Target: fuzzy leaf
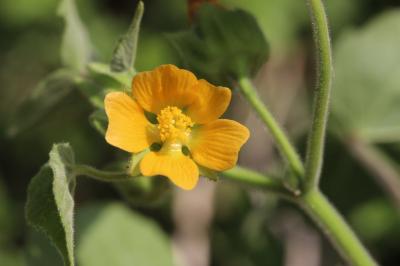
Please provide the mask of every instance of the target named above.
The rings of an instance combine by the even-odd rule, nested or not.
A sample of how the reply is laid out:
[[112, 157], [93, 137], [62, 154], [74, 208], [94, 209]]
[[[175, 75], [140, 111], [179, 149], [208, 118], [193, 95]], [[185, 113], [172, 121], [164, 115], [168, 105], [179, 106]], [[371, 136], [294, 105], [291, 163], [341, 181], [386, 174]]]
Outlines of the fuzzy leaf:
[[142, 1], [139, 1], [132, 21], [127, 33], [121, 36], [114, 51], [112, 59], [110, 65], [110, 69], [115, 72], [123, 72], [130, 71], [133, 67], [135, 61], [137, 46], [138, 37], [140, 28], [140, 25], [144, 10], [144, 5]]
[[91, 58], [92, 56], [92, 47], [88, 33], [79, 16], [74, 0], [62, 0], [58, 8], [58, 15], [64, 19], [65, 23], [65, 27], [62, 41], [61, 52], [61, 58], [64, 65], [73, 69], [79, 71], [83, 70]]
[[65, 265], [74, 266], [73, 235], [73, 214], [74, 202], [71, 191], [75, 183], [75, 175], [69, 167], [75, 163], [73, 151], [68, 144], [55, 144], [50, 153], [50, 158], [48, 163], [44, 165], [37, 175], [32, 179], [28, 188], [28, 197], [26, 205], [26, 217], [29, 223], [36, 229], [45, 233], [50, 239], [63, 257]]
[[196, 16], [193, 26], [190, 30], [168, 35], [170, 40], [181, 56], [184, 67], [190, 69], [201, 77], [216, 83], [222, 82], [227, 83], [232, 79], [236, 79], [243, 75], [249, 75], [254, 74], [267, 59], [269, 47], [261, 30], [255, 18], [250, 14], [242, 10], [226, 10], [216, 6], [207, 4], [203, 4]]
[[400, 39], [400, 11], [390, 11], [379, 16], [362, 29], [348, 32], [337, 41], [335, 52], [335, 66], [336, 70], [333, 88], [332, 111], [335, 129], [346, 134], [356, 134], [368, 141], [375, 142], [400, 142], [400, 51], [399, 47]]
[[172, 262], [171, 243], [165, 234], [155, 222], [139, 214], [119, 203], [110, 203], [103, 205], [97, 205], [84, 208], [78, 213], [77, 220], [78, 235], [77, 258], [79, 265], [84, 266], [116, 266], [139, 265], [164, 266], [173, 266]]

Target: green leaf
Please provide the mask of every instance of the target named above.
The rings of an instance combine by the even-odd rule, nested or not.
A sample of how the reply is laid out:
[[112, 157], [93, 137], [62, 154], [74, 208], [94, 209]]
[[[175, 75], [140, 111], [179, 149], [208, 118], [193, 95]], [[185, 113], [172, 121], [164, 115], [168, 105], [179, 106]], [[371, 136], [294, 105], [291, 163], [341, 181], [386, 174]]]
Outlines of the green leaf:
[[26, 261], [26, 265], [33, 266], [48, 266], [63, 265], [63, 261], [57, 250], [46, 237], [45, 235], [40, 233], [33, 229], [27, 232], [24, 256]]
[[123, 72], [130, 71], [133, 67], [135, 61], [137, 46], [138, 37], [140, 28], [140, 25], [144, 10], [144, 5], [142, 1], [139, 1], [133, 19], [129, 28], [126, 34], [120, 37], [115, 49], [113, 55], [110, 65], [111, 70], [115, 72]]
[[69, 69], [59, 69], [48, 76], [44, 79], [34, 88], [29, 96], [17, 110], [17, 112], [11, 115], [9, 120], [6, 134], [9, 136], [14, 136], [28, 129], [32, 126], [47, 114], [63, 100], [74, 88], [75, 76]]
[[74, 0], [61, 0], [60, 4], [58, 8], [58, 15], [64, 19], [65, 23], [65, 27], [62, 41], [61, 50], [61, 58], [64, 65], [78, 71], [82, 71], [90, 60], [92, 56], [92, 47], [88, 33], [79, 16]]
[[190, 69], [202, 77], [216, 83], [223, 82], [227, 83], [232, 79], [237, 79], [243, 75], [253, 75], [267, 59], [269, 48], [264, 36], [255, 18], [250, 14], [242, 10], [226, 10], [212, 5], [204, 4], [199, 10], [191, 30], [168, 35], [169, 39], [180, 54], [185, 68]]
[[78, 264], [82, 266], [121, 266], [140, 265], [163, 266], [173, 266], [172, 262], [171, 243], [165, 234], [156, 223], [121, 204], [117, 203], [109, 203], [111, 204], [100, 205], [83, 208], [78, 212], [77, 221], [78, 236], [77, 257]]
[[113, 91], [122, 91], [129, 92], [131, 87], [131, 81], [136, 72], [132, 69], [127, 72], [112, 72], [109, 67], [110, 66], [102, 63], [96, 62], [88, 64], [89, 75], [83, 78], [81, 78], [76, 82], [77, 86], [82, 93], [86, 96], [93, 106], [97, 108], [104, 109], [104, 99], [107, 93]]
[[130, 69], [126, 72], [114, 72], [110, 70], [110, 66], [99, 62], [96, 62], [88, 64], [88, 69], [92, 77], [92, 78], [96, 79], [96, 77], [101, 77], [108, 78], [117, 83], [116, 86], [120, 86], [129, 89], [131, 86], [131, 82], [136, 73], [135, 72], [132, 68]]
[[28, 190], [28, 197], [26, 205], [26, 218], [31, 225], [38, 230], [43, 232], [47, 235], [63, 257], [65, 265], [74, 266], [73, 237], [73, 214], [74, 202], [71, 191], [74, 191], [75, 176], [70, 167], [75, 163], [73, 151], [68, 144], [55, 144], [50, 153], [50, 158], [48, 162], [31, 181]]
[[400, 11], [392, 11], [383, 14], [376, 18], [362, 29], [349, 31], [338, 39], [334, 55], [336, 72], [333, 87], [332, 112], [336, 128], [332, 128], [343, 134], [356, 134], [369, 142], [396, 142], [400, 141], [400, 52], [399, 46], [400, 40]]
[[398, 210], [385, 200], [377, 198], [369, 201], [356, 208], [351, 214], [349, 218], [357, 232], [359, 234], [365, 239], [372, 242], [378, 242], [382, 241], [385, 237], [392, 236], [400, 236], [400, 230], [399, 226], [400, 220], [400, 216]]
[[99, 109], [95, 111], [89, 116], [89, 121], [92, 126], [102, 135], [104, 136], [105, 135], [108, 123], [108, 119], [104, 110], [103, 109]]

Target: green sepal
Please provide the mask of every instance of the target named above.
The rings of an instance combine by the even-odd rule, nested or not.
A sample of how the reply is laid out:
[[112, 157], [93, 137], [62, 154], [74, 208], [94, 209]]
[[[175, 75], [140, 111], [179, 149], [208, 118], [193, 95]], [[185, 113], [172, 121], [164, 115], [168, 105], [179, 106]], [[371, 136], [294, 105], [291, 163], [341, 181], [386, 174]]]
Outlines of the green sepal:
[[150, 152], [150, 149], [145, 149], [144, 151], [137, 153], [132, 154], [129, 164], [128, 173], [132, 176], [137, 176], [141, 175], [140, 168], [140, 162], [147, 153]]
[[204, 3], [197, 13], [192, 29], [185, 31], [167, 35], [169, 39], [177, 50], [181, 57], [184, 67], [190, 69], [201, 77], [215, 83], [223, 83], [228, 84], [232, 79], [236, 80], [242, 76], [248, 76], [254, 74], [267, 59], [269, 51], [269, 46], [255, 18], [250, 14], [242, 10], [228, 10]]
[[207, 178], [212, 181], [216, 181], [215, 182], [219, 180], [219, 172], [214, 170], [212, 170], [208, 168], [201, 166], [198, 165], [200, 175]]

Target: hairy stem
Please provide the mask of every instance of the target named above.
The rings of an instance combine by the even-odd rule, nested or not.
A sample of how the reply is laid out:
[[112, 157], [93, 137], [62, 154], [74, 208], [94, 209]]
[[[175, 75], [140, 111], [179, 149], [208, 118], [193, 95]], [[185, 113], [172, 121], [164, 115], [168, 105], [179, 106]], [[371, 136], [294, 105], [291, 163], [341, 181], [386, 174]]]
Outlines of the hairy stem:
[[251, 81], [248, 77], [243, 77], [239, 79], [239, 86], [242, 93], [270, 131], [277, 144], [279, 150], [281, 154], [288, 162], [290, 167], [294, 173], [298, 176], [303, 176], [304, 172], [302, 161], [301, 162], [300, 157], [294, 147], [290, 142], [284, 131], [283, 131], [278, 123], [265, 105], [261, 100], [256, 91]]
[[129, 176], [125, 171], [107, 171], [99, 170], [93, 167], [85, 165], [75, 165], [74, 168], [76, 175], [81, 175], [93, 178], [100, 181], [111, 182], [128, 180], [129, 179], [133, 176]]
[[222, 172], [222, 174], [226, 179], [243, 184], [250, 186], [278, 192], [284, 192], [285, 188], [281, 181], [277, 178], [270, 177], [249, 169], [237, 166], [229, 170]]
[[312, 122], [311, 130], [309, 134], [305, 168], [305, 180], [306, 190], [311, 189], [317, 185], [319, 181], [323, 160], [323, 154], [327, 121], [329, 108], [330, 94], [332, 79], [332, 63], [331, 48], [328, 24], [326, 15], [322, 0], [307, 0], [312, 19], [314, 39], [317, 51], [317, 81], [315, 93]]
[[310, 216], [318, 225], [343, 257], [350, 265], [359, 266], [372, 266], [377, 264], [363, 246], [346, 222], [324, 195], [318, 189], [314, 189], [309, 191], [300, 198], [300, 204]]

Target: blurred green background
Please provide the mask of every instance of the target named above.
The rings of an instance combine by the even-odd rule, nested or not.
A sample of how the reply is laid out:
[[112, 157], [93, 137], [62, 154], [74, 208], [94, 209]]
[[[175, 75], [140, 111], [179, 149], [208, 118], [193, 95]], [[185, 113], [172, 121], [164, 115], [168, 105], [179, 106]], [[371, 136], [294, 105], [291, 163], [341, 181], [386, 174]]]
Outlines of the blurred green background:
[[[393, 178], [399, 178], [400, 158], [400, 8], [397, 0], [326, 0], [327, 10], [331, 27], [336, 77], [334, 84], [333, 109], [321, 188], [345, 216], [363, 241], [382, 265], [400, 265], [400, 225], [399, 206], [392, 194], [400, 189], [382, 185], [379, 173], [368, 167], [371, 163], [357, 152], [357, 141], [352, 141], [354, 133], [379, 152], [380, 156], [394, 171]], [[77, 161], [101, 167], [116, 159], [114, 151], [87, 121], [93, 109], [86, 98], [77, 90], [70, 91], [46, 114], [29, 127], [16, 131], [10, 129], [14, 123], [24, 124], [24, 120], [13, 121], [15, 115], [38, 82], [61, 65], [60, 50], [63, 22], [56, 14], [58, 0], [1, 0], [0, 6], [0, 266], [27, 265], [62, 265], [52, 246], [40, 235], [27, 226], [24, 217], [24, 207], [28, 183], [46, 161], [53, 142], [69, 142], [74, 148]], [[206, 226], [209, 230], [202, 233], [209, 245], [208, 261], [210, 265], [339, 265], [340, 259], [310, 221], [289, 204], [279, 201], [272, 195], [266, 195], [221, 181], [216, 187], [211, 202], [212, 217]], [[177, 197], [168, 197], [156, 206], [138, 206], [133, 203], [122, 205], [124, 198], [111, 185], [81, 178], [78, 183], [75, 199], [77, 208], [77, 250], [78, 264], [83, 266], [102, 265], [167, 265], [173, 256], [175, 263], [181, 265], [204, 265], [176, 260], [180, 245], [176, 244], [177, 232], [183, 232], [177, 219]], [[270, 60], [255, 78], [261, 94], [283, 122], [301, 150], [305, 147], [306, 131], [310, 110], [315, 69], [312, 37], [305, 1], [291, 0], [225, 0], [220, 2], [223, 6], [243, 8], [255, 16], [271, 46]], [[137, 71], [148, 70], [164, 63], [180, 64], [180, 58], [168, 41], [165, 34], [187, 29], [189, 25], [186, 0], [146, 0], [136, 64]], [[88, 0], [77, 0], [79, 13], [88, 30], [96, 51], [96, 60], [109, 63], [117, 39], [127, 29], [136, 5], [136, 1]], [[267, 153], [259, 142], [271, 146], [271, 141], [262, 137], [263, 130], [255, 119], [239, 116], [241, 120], [254, 129], [251, 142], [245, 148], [241, 160], [242, 164], [264, 171], [277, 167], [275, 149]], [[248, 107], [239, 100], [233, 108], [233, 116]], [[125, 243], [121, 248], [109, 249], [109, 241]], [[149, 258], [155, 253], [162, 257], [161, 262], [152, 262]], [[135, 241], [123, 238], [127, 231], [136, 236]], [[285, 108], [291, 95], [295, 95], [290, 108]], [[173, 236], [173, 251], [164, 246], [170, 246], [169, 236]], [[116, 253], [112, 256], [102, 256], [102, 252]], [[280, 116], [283, 109], [287, 112], [284, 119]], [[260, 155], [255, 161], [253, 154]]]

